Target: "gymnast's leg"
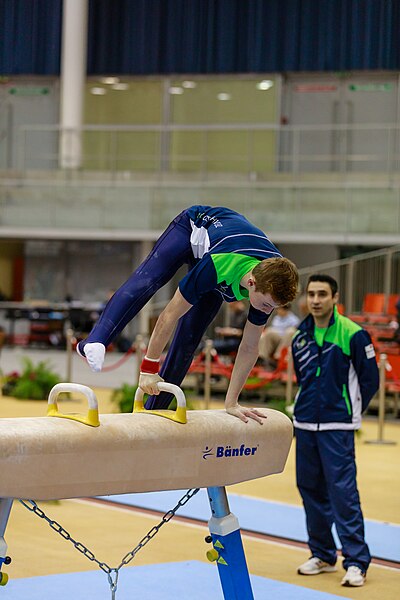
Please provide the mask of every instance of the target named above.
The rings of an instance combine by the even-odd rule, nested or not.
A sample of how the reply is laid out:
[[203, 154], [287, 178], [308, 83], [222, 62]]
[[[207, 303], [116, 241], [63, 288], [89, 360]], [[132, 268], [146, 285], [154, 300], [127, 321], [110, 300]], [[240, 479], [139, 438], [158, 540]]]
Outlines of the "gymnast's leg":
[[87, 338], [79, 343], [79, 349], [81, 353], [87, 343], [99, 342], [107, 346], [137, 314], [156, 292], [171, 279], [180, 266], [193, 260], [190, 242], [191, 228], [187, 210], [183, 212], [175, 218], [158, 240], [149, 255], [130, 277], [116, 292], [107, 304], [102, 314]]
[[[172, 343], [169, 349], [165, 360], [160, 371], [160, 375], [164, 378], [166, 382], [180, 385], [184, 378], [188, 370], [193, 359], [194, 354], [207, 328], [216, 316], [223, 301], [222, 296], [217, 292], [209, 292], [203, 296], [199, 302], [195, 305], [179, 320]], [[161, 408], [168, 408], [173, 396], [166, 392], [162, 392], [157, 396], [150, 396], [146, 403], [146, 409]]]

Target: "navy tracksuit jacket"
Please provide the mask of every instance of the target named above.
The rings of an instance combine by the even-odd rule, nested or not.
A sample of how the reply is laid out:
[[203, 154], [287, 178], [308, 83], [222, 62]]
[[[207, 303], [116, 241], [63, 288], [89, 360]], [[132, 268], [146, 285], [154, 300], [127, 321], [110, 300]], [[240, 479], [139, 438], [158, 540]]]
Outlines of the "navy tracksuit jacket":
[[294, 423], [296, 434], [296, 464], [297, 484], [304, 503], [309, 538], [308, 542], [312, 555], [332, 564], [336, 563], [336, 548], [331, 529], [334, 522], [341, 542], [345, 570], [351, 565], [359, 566], [363, 572], [367, 571], [371, 558], [364, 536], [364, 523], [357, 486], [354, 441], [354, 430], [360, 427], [362, 414], [379, 387], [379, 375], [374, 351], [369, 334], [358, 325], [339, 314], [335, 308], [321, 346], [317, 344], [314, 335], [314, 321], [311, 314], [301, 323], [292, 343], [293, 358], [299, 389], [295, 400]]

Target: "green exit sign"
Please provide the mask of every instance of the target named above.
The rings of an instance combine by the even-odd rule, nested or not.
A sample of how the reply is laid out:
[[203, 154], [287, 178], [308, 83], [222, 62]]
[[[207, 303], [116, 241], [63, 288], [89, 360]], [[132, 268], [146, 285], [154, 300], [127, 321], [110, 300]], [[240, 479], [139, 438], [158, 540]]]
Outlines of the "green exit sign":
[[8, 90], [8, 94], [19, 96], [34, 96], [47, 95], [50, 93], [50, 89], [47, 87], [37, 87], [25, 86], [23, 87], [13, 87]]
[[349, 91], [364, 91], [368, 92], [383, 91], [390, 91], [394, 88], [392, 83], [367, 83], [365, 84], [349, 84]]

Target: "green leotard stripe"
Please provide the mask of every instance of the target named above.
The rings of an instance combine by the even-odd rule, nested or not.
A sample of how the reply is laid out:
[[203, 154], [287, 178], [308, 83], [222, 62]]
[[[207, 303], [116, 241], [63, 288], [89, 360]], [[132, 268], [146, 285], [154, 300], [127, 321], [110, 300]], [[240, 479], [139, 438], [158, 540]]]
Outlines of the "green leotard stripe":
[[237, 253], [224, 253], [222, 254], [213, 254], [211, 255], [216, 271], [218, 284], [224, 282], [231, 286], [234, 295], [237, 300], [248, 298], [248, 291], [240, 287], [240, 281], [245, 274], [253, 270], [256, 265], [261, 261], [245, 255]]
[[335, 313], [335, 324], [333, 327], [329, 327], [324, 339], [324, 341], [339, 346], [345, 355], [350, 356], [350, 343], [353, 335], [363, 328], [349, 319], [339, 314], [335, 305], [334, 309]]
[[353, 414], [352, 413], [350, 401], [348, 394], [347, 389], [345, 384], [343, 384], [342, 393], [345, 400], [349, 416], [350, 415]]
[[321, 347], [323, 346], [325, 336], [328, 329], [329, 328], [323, 328], [315, 327], [314, 332], [314, 334], [315, 340], [318, 346]]

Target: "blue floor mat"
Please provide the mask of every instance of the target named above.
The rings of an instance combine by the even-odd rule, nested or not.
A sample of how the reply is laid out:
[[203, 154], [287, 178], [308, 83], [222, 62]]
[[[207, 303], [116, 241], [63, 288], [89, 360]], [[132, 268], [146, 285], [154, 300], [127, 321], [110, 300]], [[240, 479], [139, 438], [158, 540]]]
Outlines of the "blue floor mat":
[[[307, 542], [307, 536], [304, 511], [302, 507], [248, 497], [236, 494], [229, 494], [228, 498], [231, 511], [238, 517], [241, 528], [247, 530], [303, 542]], [[369, 520], [365, 520], [366, 537], [372, 556], [376, 558], [400, 562], [400, 525]], [[181, 491], [169, 491], [119, 495], [100, 497], [103, 499], [117, 502], [123, 504], [165, 512], [174, 507], [185, 492]], [[211, 515], [206, 490], [202, 490], [185, 505], [179, 509], [179, 515], [204, 521], [208, 521]], [[334, 534], [338, 547], [340, 547], [338, 537]]]
[[[145, 600], [178, 600], [189, 598], [196, 600], [223, 600], [217, 567], [196, 561], [179, 562], [123, 568], [120, 573], [116, 596], [118, 600], [131, 600], [136, 597]], [[83, 600], [108, 600], [111, 596], [106, 574], [98, 571], [44, 576], [12, 580], [1, 590], [1, 597], [5, 600]], [[281, 600], [343, 600], [343, 596], [338, 596], [252, 575], [251, 579], [255, 600], [265, 600], [269, 598], [278, 598]]]

